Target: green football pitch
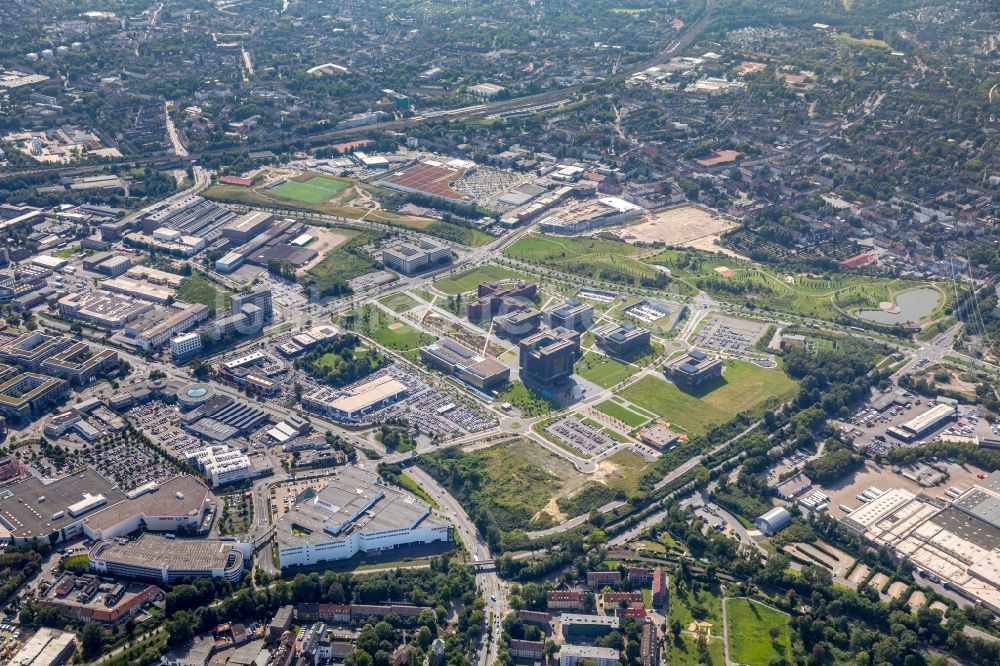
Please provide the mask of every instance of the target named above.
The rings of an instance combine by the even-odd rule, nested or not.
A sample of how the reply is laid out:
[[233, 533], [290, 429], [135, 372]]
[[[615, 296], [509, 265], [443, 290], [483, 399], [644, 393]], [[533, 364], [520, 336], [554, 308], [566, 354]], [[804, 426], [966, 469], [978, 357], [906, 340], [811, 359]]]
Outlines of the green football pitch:
[[321, 203], [346, 188], [347, 184], [340, 181], [322, 177], [314, 177], [304, 182], [288, 181], [270, 190], [271, 193], [277, 196], [306, 203]]

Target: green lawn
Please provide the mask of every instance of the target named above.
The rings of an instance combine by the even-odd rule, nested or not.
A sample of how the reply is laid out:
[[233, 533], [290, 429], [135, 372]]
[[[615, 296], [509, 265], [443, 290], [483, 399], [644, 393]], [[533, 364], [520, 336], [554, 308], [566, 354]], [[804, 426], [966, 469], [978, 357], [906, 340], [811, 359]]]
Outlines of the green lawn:
[[575, 373], [603, 388], [609, 388], [619, 383], [636, 370], [621, 362], [604, 355], [593, 352], [587, 352], [581, 360], [575, 365]]
[[[764, 309], [835, 320], [841, 316], [838, 307], [848, 312], [879, 307], [881, 301], [894, 301], [899, 294], [923, 286], [930, 286], [942, 294], [935, 309], [926, 319], [939, 318], [950, 301], [950, 292], [943, 284], [891, 279], [849, 274], [789, 274], [775, 266], [717, 256], [690, 250], [665, 250], [655, 255], [644, 258], [644, 262], [668, 267], [676, 280], [681, 280], [718, 298], [734, 302], [749, 300], [756, 302]], [[714, 270], [724, 265], [735, 273], [730, 277], [723, 277]]]
[[791, 397], [798, 384], [779, 370], [770, 370], [742, 361], [726, 361], [726, 368], [722, 378], [701, 387], [691, 393], [683, 391], [673, 384], [659, 377], [651, 376], [644, 377], [621, 393], [623, 398], [660, 416], [693, 434], [704, 434], [712, 426], [729, 420], [739, 413], [755, 406], [773, 396]]
[[506, 279], [514, 279], [525, 278], [523, 274], [492, 264], [487, 264], [470, 271], [436, 281], [433, 286], [440, 291], [447, 294], [455, 294], [474, 291], [480, 282], [489, 282]]
[[231, 292], [220, 288], [215, 283], [202, 273], [195, 272], [184, 280], [177, 292], [176, 300], [187, 303], [200, 303], [206, 305], [213, 313], [220, 309], [229, 309], [231, 298]]
[[520, 411], [522, 417], [544, 416], [553, 410], [553, 405], [545, 398], [526, 387], [522, 382], [516, 381], [511, 383], [501, 392], [497, 396], [497, 401], [501, 403], [508, 402]]
[[[721, 639], [723, 635], [722, 604], [721, 591], [717, 583], [713, 583], [706, 588], [700, 588], [695, 592], [690, 583], [678, 585], [675, 577], [671, 577], [669, 583], [670, 590], [669, 605], [669, 616], [668, 627], [676, 618], [681, 624], [684, 632], [688, 632], [692, 623], [696, 620], [711, 624], [711, 636], [718, 637], [718, 645], [722, 647]], [[692, 647], [696, 639], [693, 635], [686, 634], [692, 641]], [[668, 643], [672, 643], [672, 638], [668, 638]]]
[[721, 638], [713, 638], [707, 641], [707, 650], [708, 654], [707, 661], [701, 660], [697, 646], [697, 639], [689, 635], [682, 635], [677, 642], [669, 634], [666, 640], [665, 656], [665, 663], [671, 666], [725, 666], [725, 658], [723, 642]]
[[643, 425], [650, 420], [648, 417], [635, 413], [611, 399], [596, 405], [596, 409], [624, 423], [633, 429]]
[[404, 473], [400, 475], [399, 480], [402, 487], [432, 507], [437, 507], [438, 505], [436, 501], [428, 494], [410, 477]]
[[302, 182], [288, 181], [270, 190], [272, 194], [284, 198], [307, 203], [319, 203], [330, 198], [347, 187], [346, 183], [320, 176], [316, 176]]
[[658, 270], [632, 257], [640, 251], [628, 243], [600, 238], [583, 238], [555, 236], [535, 233], [521, 238], [505, 251], [508, 256], [571, 273], [593, 277], [599, 276], [618, 282], [635, 283], [639, 277], [654, 277], [658, 275]]
[[418, 302], [404, 292], [400, 292], [379, 299], [379, 302], [396, 312], [404, 312], [414, 307]]
[[372, 304], [367, 304], [353, 310], [340, 317], [340, 323], [350, 329], [368, 336], [386, 348], [401, 352], [409, 351], [434, 342], [435, 338], [416, 329], [383, 312]]
[[[788, 615], [759, 603], [745, 599], [726, 599], [731, 658], [735, 661], [752, 666], [766, 666], [776, 659], [789, 657], [790, 637], [788, 624], [789, 620]], [[771, 635], [772, 630], [776, 630], [776, 637], [772, 640]]]

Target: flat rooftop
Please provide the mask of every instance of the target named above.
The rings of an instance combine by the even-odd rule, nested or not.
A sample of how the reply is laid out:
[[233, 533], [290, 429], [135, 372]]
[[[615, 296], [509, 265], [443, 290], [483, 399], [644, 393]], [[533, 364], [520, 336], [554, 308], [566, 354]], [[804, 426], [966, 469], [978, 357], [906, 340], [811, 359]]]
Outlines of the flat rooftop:
[[393, 530], [413, 529], [418, 525], [446, 525], [430, 517], [430, 507], [413, 495], [378, 483], [378, 476], [352, 466], [337, 469], [326, 485], [312, 498], [300, 502], [277, 523], [277, 540], [283, 544], [306, 543], [320, 543], [346, 538], [355, 532], [378, 533]]
[[929, 521], [985, 550], [992, 550], [1000, 547], [1000, 529], [980, 519], [972, 518], [967, 514], [953, 507], [941, 511]]
[[[82, 516], [93, 515], [96, 511], [109, 505], [118, 503], [126, 499], [125, 494], [93, 469], [87, 469], [45, 485], [38, 479], [33, 477], [0, 492], [0, 537], [6, 536], [5, 531], [17, 537], [46, 537], [53, 531], [77, 521]], [[68, 507], [82, 501], [86, 492], [93, 496], [102, 495], [107, 499], [107, 503], [75, 517], [69, 516]], [[53, 520], [51, 516], [61, 511], [65, 513], [63, 517]], [[41, 497], [46, 498], [39, 503]]]
[[24, 373], [12, 377], [0, 384], [0, 402], [19, 408], [34, 399], [51, 389], [61, 384], [65, 384], [64, 380], [33, 373]]
[[92, 513], [83, 520], [90, 529], [101, 530], [110, 528], [135, 515], [155, 516], [186, 517], [193, 516], [200, 512], [209, 493], [209, 488], [195, 477], [188, 475], [179, 475], [160, 483], [158, 490], [145, 493], [134, 499], [120, 502]]
[[366, 383], [359, 385], [329, 402], [329, 406], [333, 408], [348, 414], [357, 412], [407, 390], [406, 386], [401, 382], [386, 375], [372, 380]]
[[422, 162], [406, 168], [380, 181], [380, 184], [409, 189], [436, 197], [464, 203], [471, 203], [473, 198], [453, 190], [450, 183], [462, 175], [460, 171], [445, 166]]
[[199, 570], [224, 569], [231, 554], [234, 550], [235, 542], [210, 539], [169, 539], [153, 533], [145, 533], [134, 541], [129, 541], [123, 544], [116, 541], [105, 541], [94, 547], [92, 554], [99, 549], [99, 559], [126, 565], [151, 568], [166, 568], [174, 570]]

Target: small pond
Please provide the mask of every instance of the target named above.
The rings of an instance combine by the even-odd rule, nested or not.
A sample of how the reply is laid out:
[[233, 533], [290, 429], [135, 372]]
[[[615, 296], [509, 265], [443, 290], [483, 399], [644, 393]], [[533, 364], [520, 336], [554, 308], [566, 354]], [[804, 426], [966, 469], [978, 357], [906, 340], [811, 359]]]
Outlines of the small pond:
[[880, 324], [889, 325], [904, 324], [922, 320], [934, 311], [940, 299], [940, 293], [933, 288], [925, 287], [903, 293], [896, 297], [896, 307], [891, 310], [861, 310], [856, 313], [856, 317]]

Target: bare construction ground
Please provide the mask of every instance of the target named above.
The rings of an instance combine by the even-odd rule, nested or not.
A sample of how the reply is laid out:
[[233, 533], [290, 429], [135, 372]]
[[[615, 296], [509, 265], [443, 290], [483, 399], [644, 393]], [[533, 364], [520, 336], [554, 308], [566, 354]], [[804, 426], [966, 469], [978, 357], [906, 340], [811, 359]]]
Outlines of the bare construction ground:
[[695, 206], [681, 206], [675, 208], [648, 213], [635, 223], [617, 230], [623, 240], [630, 242], [662, 242], [668, 245], [690, 247], [715, 252], [723, 252], [732, 256], [740, 256], [714, 243], [722, 233], [738, 226], [738, 224], [719, 215]]
[[314, 227], [310, 226], [306, 232], [316, 238], [309, 244], [308, 248], [317, 251], [317, 256], [312, 260], [298, 269], [297, 273], [302, 276], [310, 269], [322, 261], [328, 252], [338, 247], [347, 241], [354, 233], [349, 231], [338, 229], [337, 230], [320, 227]]

